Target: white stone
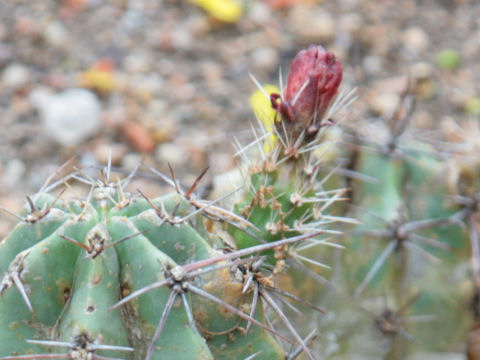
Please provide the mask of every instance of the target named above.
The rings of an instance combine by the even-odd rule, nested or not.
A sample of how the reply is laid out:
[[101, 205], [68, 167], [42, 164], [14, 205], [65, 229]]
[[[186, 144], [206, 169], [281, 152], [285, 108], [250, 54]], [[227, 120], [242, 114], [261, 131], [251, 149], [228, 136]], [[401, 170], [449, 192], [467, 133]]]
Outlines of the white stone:
[[45, 133], [63, 146], [73, 146], [77, 145], [99, 131], [101, 127], [101, 106], [95, 94], [89, 91], [82, 89], [70, 89], [61, 93], [42, 98], [38, 103], [39, 109], [43, 123]]
[[13, 88], [17, 88], [26, 85], [30, 79], [30, 72], [28, 68], [18, 63], [12, 63], [5, 68], [2, 74], [2, 84], [7, 87]]

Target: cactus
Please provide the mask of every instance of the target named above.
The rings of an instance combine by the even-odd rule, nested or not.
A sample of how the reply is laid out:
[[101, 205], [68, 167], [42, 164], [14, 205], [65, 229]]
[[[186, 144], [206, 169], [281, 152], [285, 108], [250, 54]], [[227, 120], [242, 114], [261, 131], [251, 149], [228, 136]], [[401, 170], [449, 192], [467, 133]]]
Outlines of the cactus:
[[[22, 220], [0, 244], [1, 272], [5, 274], [0, 286], [0, 355], [4, 358], [41, 358], [47, 353], [54, 357], [80, 358], [189, 359], [244, 359], [257, 353], [266, 359], [284, 359], [285, 352], [273, 335], [293, 343], [266, 324], [262, 306], [248, 312], [254, 296], [245, 280], [253, 270], [253, 264], [262, 262], [260, 257], [250, 257], [258, 252], [304, 240], [311, 235], [292, 237], [278, 244], [270, 244], [237, 252], [224, 253], [213, 248], [189, 223], [189, 219], [199, 214], [247, 226], [246, 221], [209, 203], [193, 198], [194, 187], [184, 194], [177, 185], [178, 192], [154, 199], [125, 192], [124, 188], [130, 178], [116, 182], [110, 181], [110, 170], [106, 169], [102, 180], [81, 179], [91, 184], [91, 191], [87, 199], [61, 200], [62, 192], [55, 198], [41, 192], [28, 199], [31, 208], [19, 216]], [[256, 267], [254, 276], [260, 280], [260, 271]]]
[[[70, 358], [81, 359], [297, 359], [301, 354], [311, 360], [320, 352], [325, 359], [364, 358], [398, 360], [417, 353], [453, 351], [466, 341], [469, 357], [475, 359], [479, 326], [480, 263], [478, 213], [480, 200], [476, 139], [461, 139], [470, 149], [463, 154], [440, 153], [434, 147], [409, 137], [409, 96], [405, 93], [397, 110], [387, 122], [360, 122], [355, 126], [340, 124], [338, 112], [354, 100], [354, 92], [338, 91], [342, 76], [341, 61], [319, 46], [312, 46], [296, 55], [285, 87], [261, 86], [251, 100], [259, 125], [252, 143], [243, 146], [237, 141], [242, 186], [214, 201], [200, 200], [194, 195], [204, 171], [187, 191], [183, 190], [171, 169], [170, 176], [144, 165], [174, 190], [151, 200], [140, 190], [133, 194], [125, 190], [138, 169], [123, 180], [113, 181], [109, 164], [94, 181], [78, 172], [45, 187], [27, 200], [27, 207], [17, 216], [20, 222], [0, 244], [0, 337], [0, 359]], [[90, 185], [88, 197], [68, 199], [59, 186], [72, 178]], [[473, 276], [467, 274], [466, 263], [473, 261]], [[294, 303], [308, 316], [297, 316], [299, 310]], [[464, 305], [471, 300], [471, 310]]]
[[[319, 142], [314, 138], [324, 125], [324, 118], [342, 77], [340, 62], [320, 47], [312, 47], [295, 58], [297, 70], [290, 81], [287, 99], [284, 103], [276, 93], [267, 98], [278, 115], [274, 128], [277, 136], [270, 135], [268, 149], [262, 140], [256, 142], [264, 156], [259, 164], [248, 169], [248, 186], [232, 211], [221, 208], [214, 202], [197, 199], [194, 192], [204, 173], [200, 175], [188, 191], [182, 190], [172, 170], [169, 177], [149, 167], [159, 178], [172, 186], [175, 192], [150, 200], [140, 189], [136, 196], [124, 190], [135, 173], [122, 180], [112, 181], [110, 164], [103, 170], [99, 179], [92, 179], [77, 173], [43, 188], [35, 195], [27, 198], [30, 208], [17, 216], [21, 222], [0, 244], [0, 271], [5, 274], [0, 287], [0, 337], [5, 344], [0, 350], [0, 356], [23, 359], [47, 356], [72, 358], [193, 359], [293, 359], [303, 352], [311, 360], [315, 358], [309, 344], [315, 336], [313, 332], [302, 334], [285, 314], [284, 308], [291, 300], [321, 313], [318, 307], [279, 287], [279, 277], [293, 265], [315, 277], [319, 277], [307, 264], [326, 265], [300, 254], [302, 250], [322, 244], [331, 245], [324, 234], [330, 232], [327, 225], [343, 219], [327, 214], [326, 209], [341, 198], [341, 190], [325, 191], [317, 180], [318, 167], [312, 154]], [[47, 194], [71, 177], [92, 187], [87, 198], [63, 200], [63, 191], [54, 198]], [[273, 329], [266, 312], [277, 315], [291, 336]], [[223, 223], [233, 240], [230, 244], [218, 244], [217, 232]], [[294, 346], [289, 354], [283, 349], [279, 340]], [[306, 81], [306, 85], [298, 89], [299, 81]], [[220, 251], [228, 245], [232, 248], [226, 252]], [[304, 95], [294, 99], [296, 91]]]

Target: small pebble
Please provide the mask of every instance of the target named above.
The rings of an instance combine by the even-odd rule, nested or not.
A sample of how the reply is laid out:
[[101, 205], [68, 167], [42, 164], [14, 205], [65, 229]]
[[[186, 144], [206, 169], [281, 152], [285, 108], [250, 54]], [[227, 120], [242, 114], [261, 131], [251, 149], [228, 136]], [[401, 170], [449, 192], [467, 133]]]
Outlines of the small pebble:
[[293, 8], [288, 18], [287, 23], [296, 37], [298, 37], [298, 43], [305, 44], [315, 43], [317, 44], [326, 42], [332, 39], [335, 34], [335, 26], [336, 22], [331, 13], [328, 12], [319, 7], [316, 7], [304, 5], [298, 5]]
[[274, 48], [270, 47], [262, 47], [257, 49], [256, 49], [251, 53], [250, 58], [250, 62], [253, 66], [254, 69], [261, 71], [267, 71], [265, 72], [271, 71], [278, 67], [279, 61], [279, 57], [278, 53]]
[[428, 47], [429, 42], [429, 38], [426, 32], [422, 28], [418, 27], [411, 27], [406, 30], [400, 35], [403, 45], [406, 49], [415, 55], [419, 54], [425, 51]]
[[14, 31], [20, 36], [30, 38], [36, 38], [39, 34], [39, 27], [38, 25], [32, 18], [28, 17], [21, 17], [17, 19], [16, 20], [14, 24]]
[[363, 24], [363, 20], [361, 16], [359, 14], [355, 13], [349, 13], [342, 15], [339, 19], [339, 26], [342, 30], [352, 34], [354, 33], [358, 33], [361, 29]]
[[369, 96], [367, 100], [370, 107], [373, 112], [378, 115], [384, 115], [388, 116], [394, 111], [397, 106], [400, 99], [399, 95], [392, 93], [374, 93]]
[[271, 16], [271, 12], [267, 4], [258, 1], [253, 3], [248, 7], [248, 14], [249, 18], [261, 24], [261, 23], [265, 23], [270, 20]]
[[431, 64], [426, 62], [418, 62], [420, 63], [415, 63], [410, 67], [410, 71], [413, 78], [418, 79], [425, 79], [430, 77], [433, 73], [433, 68]]
[[170, 164], [174, 168], [179, 168], [185, 166], [189, 158], [187, 152], [182, 147], [175, 143], [169, 142], [164, 143], [156, 147], [155, 154], [155, 158], [162, 164]]
[[138, 122], [128, 120], [123, 123], [121, 127], [121, 131], [133, 148], [138, 151], [144, 153], [152, 153], [155, 148], [155, 144], [150, 131], [142, 124]]
[[130, 73], [147, 72], [151, 66], [151, 60], [147, 54], [140, 52], [132, 53], [125, 57], [123, 66], [126, 72]]
[[123, 157], [122, 162], [122, 168], [123, 168], [128, 171], [132, 171], [142, 162], [143, 158], [144, 157], [140, 154], [136, 153], [128, 153]]
[[374, 74], [379, 72], [383, 69], [383, 65], [382, 60], [379, 56], [371, 55], [367, 56], [363, 59], [363, 68], [367, 74]]
[[[213, 185], [211, 196], [213, 198], [218, 198], [225, 194], [230, 193], [236, 189], [242, 186], [244, 179], [241, 170], [235, 169], [214, 176], [212, 181]], [[236, 199], [235, 193], [230, 200]]]
[[94, 150], [93, 150], [98, 162], [104, 165], [108, 164], [109, 157], [111, 154], [111, 161], [112, 165], [116, 166], [121, 164], [123, 158], [128, 152], [128, 146], [122, 143], [105, 143], [103, 142], [95, 146]]

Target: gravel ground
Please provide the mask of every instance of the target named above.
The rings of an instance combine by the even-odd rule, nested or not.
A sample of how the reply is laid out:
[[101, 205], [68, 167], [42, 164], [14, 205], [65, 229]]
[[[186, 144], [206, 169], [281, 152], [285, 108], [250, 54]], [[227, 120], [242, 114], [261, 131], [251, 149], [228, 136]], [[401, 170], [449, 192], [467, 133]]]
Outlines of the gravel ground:
[[[188, 0], [145, 0], [55, 0], [21, 1], [7, 0], [0, 3], [0, 204], [15, 211], [23, 204], [25, 194], [34, 192], [59, 165], [76, 154], [75, 164], [82, 166], [104, 164], [111, 148], [114, 165], [128, 171], [142, 158], [163, 170], [169, 162], [186, 182], [207, 166], [211, 165], [210, 176], [227, 171], [233, 166], [231, 142], [233, 135], [246, 141], [250, 135], [248, 123], [254, 119], [247, 101], [255, 87], [247, 73], [252, 72], [262, 83], [278, 83], [279, 68], [286, 76], [290, 60], [300, 49], [313, 43], [320, 44], [335, 52], [344, 64], [344, 89], [357, 87], [359, 99], [352, 105], [348, 121], [388, 115], [393, 111], [409, 80], [419, 103], [412, 121], [419, 127], [436, 129], [454, 120], [458, 121], [480, 113], [480, 3], [476, 1], [347, 0], [331, 1], [274, 0], [244, 0], [244, 14], [233, 24], [222, 23]], [[0, 235], [6, 231], [8, 220], [1, 216]]]

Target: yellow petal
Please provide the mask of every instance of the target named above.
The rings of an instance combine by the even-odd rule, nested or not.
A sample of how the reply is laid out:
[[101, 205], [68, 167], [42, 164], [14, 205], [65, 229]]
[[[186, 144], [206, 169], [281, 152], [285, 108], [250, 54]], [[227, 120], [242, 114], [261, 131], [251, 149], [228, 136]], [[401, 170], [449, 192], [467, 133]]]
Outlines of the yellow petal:
[[[250, 96], [250, 105], [254, 112], [256, 117], [262, 121], [267, 132], [273, 132], [273, 129], [275, 117], [275, 112], [271, 105], [270, 99], [266, 97], [264, 92], [258, 89]], [[271, 150], [276, 141], [276, 137], [272, 134], [264, 143], [264, 148], [267, 153]], [[278, 86], [266, 84], [263, 88], [267, 94], [280, 93]]]

